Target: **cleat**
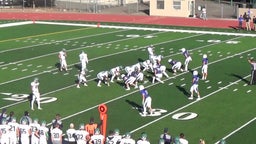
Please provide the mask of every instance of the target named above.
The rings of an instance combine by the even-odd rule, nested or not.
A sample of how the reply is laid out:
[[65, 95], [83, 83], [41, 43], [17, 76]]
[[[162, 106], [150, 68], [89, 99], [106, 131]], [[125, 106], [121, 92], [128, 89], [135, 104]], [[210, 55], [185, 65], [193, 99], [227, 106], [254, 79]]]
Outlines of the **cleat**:
[[80, 86], [75, 86], [78, 88], [80, 88]]
[[197, 100], [197, 101], [201, 99], [199, 96], [196, 100]]
[[190, 97], [187, 99], [192, 100], [193, 100], [193, 97]]
[[37, 109], [42, 110], [42, 108], [40, 107]]
[[101, 85], [96, 85], [99, 87], [101, 87]]

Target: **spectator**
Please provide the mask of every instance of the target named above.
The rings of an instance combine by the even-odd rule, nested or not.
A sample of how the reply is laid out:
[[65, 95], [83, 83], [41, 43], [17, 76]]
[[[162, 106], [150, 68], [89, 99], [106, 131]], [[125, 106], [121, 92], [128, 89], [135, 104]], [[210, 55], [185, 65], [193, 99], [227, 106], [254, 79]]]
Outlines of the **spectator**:
[[172, 140], [171, 134], [170, 136], [168, 133], [168, 128], [164, 128], [164, 133], [160, 135], [160, 140], [163, 139], [164, 140], [164, 144], [171, 144]]
[[61, 130], [63, 128], [63, 124], [62, 123], [60, 114], [56, 114], [55, 119], [52, 120], [52, 124], [51, 129], [54, 129], [57, 124], [58, 124], [58, 126]]
[[254, 30], [255, 32], [256, 30], [256, 17], [254, 16], [253, 18]]
[[28, 111], [25, 111], [24, 114], [24, 116], [22, 116], [19, 123], [21, 124], [23, 120], [26, 120], [28, 123], [28, 125], [32, 123], [32, 120], [30, 116]]
[[206, 9], [207, 8], [203, 7], [202, 12], [202, 18], [203, 20], [207, 20], [207, 16]]
[[238, 27], [239, 30], [243, 29], [243, 25], [242, 27], [244, 19], [242, 15], [240, 15], [238, 19], [238, 24], [239, 22]]
[[251, 29], [250, 23], [251, 17], [248, 15], [245, 16], [246, 27], [247, 31], [250, 31]]
[[256, 84], [256, 61], [252, 59], [248, 59], [248, 61], [251, 65], [251, 78], [250, 85], [252, 85]]
[[92, 117], [91, 116], [90, 121], [89, 123], [85, 125], [85, 129], [89, 134], [90, 136], [94, 135], [95, 131], [95, 130], [98, 126], [98, 124], [94, 122], [94, 118]]
[[185, 139], [185, 137], [184, 133], [181, 133], [180, 136], [179, 140], [180, 144], [188, 144], [188, 140]]

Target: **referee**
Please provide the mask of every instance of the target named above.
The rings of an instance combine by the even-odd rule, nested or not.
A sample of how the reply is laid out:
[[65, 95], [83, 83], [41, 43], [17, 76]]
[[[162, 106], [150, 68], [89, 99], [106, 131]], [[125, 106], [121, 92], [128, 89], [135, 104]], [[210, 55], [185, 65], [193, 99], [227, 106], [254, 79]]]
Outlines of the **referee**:
[[248, 61], [251, 65], [251, 78], [250, 85], [252, 85], [256, 84], [256, 61], [251, 58], [252, 59], [248, 59]]

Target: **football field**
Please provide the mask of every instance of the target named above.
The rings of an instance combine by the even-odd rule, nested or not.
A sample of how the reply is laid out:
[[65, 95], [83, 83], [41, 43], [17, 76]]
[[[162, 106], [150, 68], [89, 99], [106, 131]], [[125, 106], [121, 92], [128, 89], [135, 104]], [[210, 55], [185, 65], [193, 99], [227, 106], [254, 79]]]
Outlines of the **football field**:
[[[207, 144], [214, 144], [224, 138], [227, 144], [255, 143], [254, 133], [256, 129], [256, 111], [255, 107], [256, 101], [255, 86], [249, 85], [251, 68], [247, 60], [256, 56], [255, 33], [237, 33], [223, 29], [209, 30], [183, 28], [175, 29], [171, 27], [163, 27], [151, 26], [145, 27], [133, 25], [104, 25], [99, 27], [95, 24], [46, 22], [5, 22], [0, 23], [8, 27], [0, 27], [0, 109], [6, 108], [8, 112], [13, 111], [18, 120], [27, 109], [31, 117], [45, 120], [50, 124], [56, 113], [60, 114], [66, 130], [72, 121], [78, 129], [79, 124], [89, 122], [90, 117], [94, 117], [96, 122], [100, 122], [98, 110], [98, 106], [103, 103], [107, 105], [108, 109], [107, 131], [118, 128], [122, 135], [126, 132], [131, 132], [134, 139], [139, 139], [141, 132], [146, 132], [151, 143], [158, 143], [159, 137], [165, 127], [169, 128], [170, 134], [176, 138], [180, 133], [184, 133], [190, 144], [197, 144], [200, 138], [205, 139]], [[97, 87], [97, 74], [102, 71], [107, 71], [117, 66], [130, 66], [148, 59], [147, 46], [154, 45], [156, 54], [163, 56], [161, 64], [166, 66], [169, 77], [162, 77], [163, 83], [152, 83], [152, 72], [144, 71], [144, 79], [142, 83], [147, 89], [152, 99], [152, 106], [155, 111], [154, 115], [141, 116], [139, 111], [142, 99], [138, 89], [125, 90], [123, 82], [115, 80], [110, 86], [104, 85]], [[192, 75], [191, 71], [197, 70], [201, 76], [202, 54], [207, 54], [209, 60], [208, 79], [199, 81], [199, 89], [202, 99], [198, 101], [194, 100], [189, 100]], [[174, 75], [168, 62], [168, 58], [184, 62], [184, 58], [180, 51], [181, 47], [188, 49], [192, 58], [188, 72], [179, 72]], [[39, 78], [42, 110], [30, 110], [30, 104], [28, 98], [30, 92], [30, 84], [35, 78]], [[80, 68], [79, 57], [81, 50], [88, 54], [89, 61], [86, 76], [88, 87], [76, 88], [77, 76]], [[58, 54], [64, 47], [67, 53], [68, 72], [62, 72], [58, 70], [59, 63]], [[123, 69], [120, 73], [126, 73]]]

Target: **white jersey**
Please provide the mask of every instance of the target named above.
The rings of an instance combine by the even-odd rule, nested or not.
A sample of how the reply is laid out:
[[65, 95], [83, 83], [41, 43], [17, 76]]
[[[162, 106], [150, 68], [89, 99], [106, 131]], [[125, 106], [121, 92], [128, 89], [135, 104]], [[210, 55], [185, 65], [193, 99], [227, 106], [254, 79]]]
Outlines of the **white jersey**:
[[99, 72], [97, 75], [97, 78], [101, 80], [105, 80], [103, 79], [108, 77], [108, 71], [101, 71], [103, 72]]
[[56, 141], [57, 142], [62, 140], [62, 134], [63, 134], [62, 130], [58, 128], [55, 128], [51, 130], [51, 137], [52, 141]]
[[119, 141], [123, 138], [122, 137], [121, 135], [114, 135], [112, 136], [108, 136], [106, 139], [107, 144], [117, 144], [119, 142], [121, 142]]
[[31, 133], [30, 126], [28, 125], [20, 125], [19, 128], [21, 143], [22, 144], [28, 144], [29, 142], [29, 137]]
[[65, 60], [66, 58], [66, 52], [62, 51], [60, 51], [59, 54], [59, 59], [61, 60]]
[[154, 55], [153, 48], [154, 47], [149, 46], [147, 49], [150, 56]]
[[49, 129], [48, 128], [44, 126], [40, 126], [39, 131], [39, 137], [40, 135], [39, 140], [39, 144], [47, 144], [48, 137], [48, 133]]
[[86, 137], [90, 134], [85, 130], [77, 130], [76, 133], [77, 140], [77, 144], [86, 144], [87, 142]]
[[182, 138], [179, 139], [180, 144], [189, 144], [187, 140]]
[[122, 140], [121, 138], [120, 144], [135, 144], [135, 140], [130, 138], [123, 138]]
[[17, 139], [19, 135], [18, 136], [18, 132], [19, 124], [16, 122], [9, 122], [8, 124], [10, 129], [9, 129], [10, 143], [11, 144], [16, 144], [18, 139]]
[[113, 67], [110, 71], [110, 73], [113, 77], [113, 74], [115, 76], [120, 74], [120, 67], [119, 66], [114, 68]]
[[31, 134], [31, 144], [38, 144], [39, 142], [39, 132], [38, 134], [40, 126], [38, 123], [32, 123], [30, 124]]
[[88, 58], [86, 53], [81, 53], [79, 56], [80, 62], [83, 63], [88, 63]]
[[103, 135], [99, 134], [93, 134], [95, 135], [91, 136], [91, 141], [93, 141], [93, 144], [103, 144], [104, 143], [104, 139], [105, 137]]
[[138, 139], [137, 144], [150, 144], [150, 142], [146, 140], [139, 140]]
[[32, 93], [39, 93], [39, 82], [37, 82], [33, 81], [32, 83], [31, 81], [31, 85]]
[[9, 131], [10, 127], [6, 124], [3, 125], [2, 123], [0, 126], [0, 131], [1, 139], [0, 143], [5, 144], [5, 143], [9, 143], [9, 139], [10, 135], [9, 137]]
[[67, 141], [70, 142], [75, 142], [76, 141], [74, 135], [76, 134], [76, 130], [74, 129], [69, 129], [66, 131], [67, 137]]

